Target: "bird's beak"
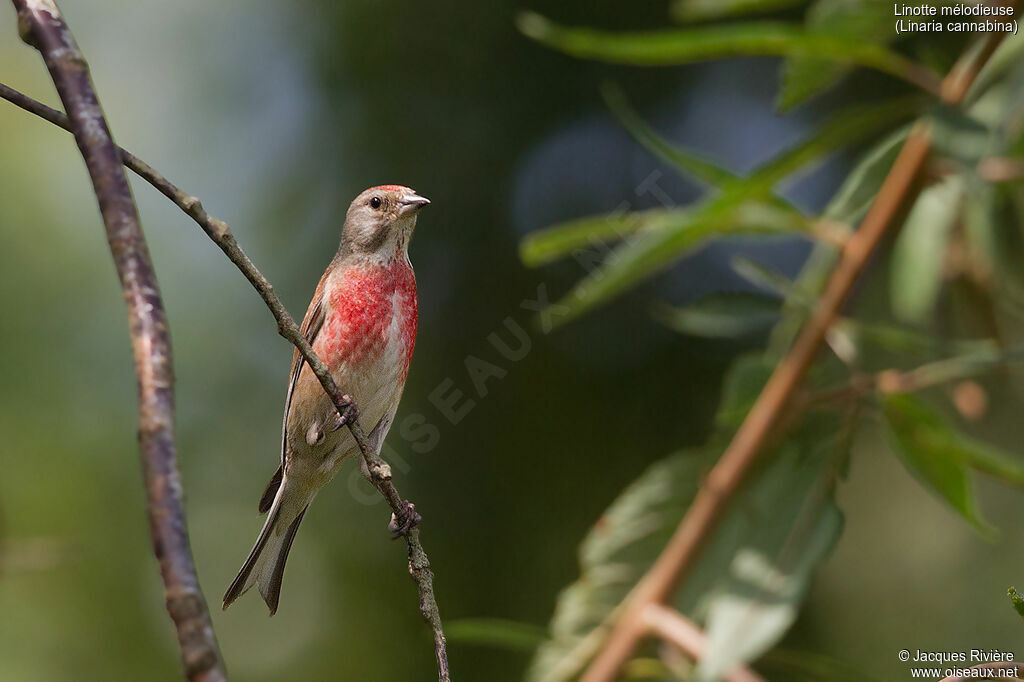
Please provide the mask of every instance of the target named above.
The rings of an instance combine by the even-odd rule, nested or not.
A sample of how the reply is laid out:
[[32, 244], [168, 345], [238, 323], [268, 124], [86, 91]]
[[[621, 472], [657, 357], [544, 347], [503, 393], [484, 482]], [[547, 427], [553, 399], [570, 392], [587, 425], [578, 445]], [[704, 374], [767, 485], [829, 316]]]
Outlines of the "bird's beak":
[[424, 206], [432, 203], [426, 198], [414, 193], [405, 195], [401, 200], [400, 203], [399, 215], [405, 215], [414, 213]]

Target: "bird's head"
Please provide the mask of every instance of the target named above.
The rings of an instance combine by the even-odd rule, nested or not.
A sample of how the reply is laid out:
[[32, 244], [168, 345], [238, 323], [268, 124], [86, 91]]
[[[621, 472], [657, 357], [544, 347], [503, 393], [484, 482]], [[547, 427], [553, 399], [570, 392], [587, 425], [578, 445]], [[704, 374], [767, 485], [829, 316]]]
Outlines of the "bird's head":
[[415, 225], [418, 211], [430, 201], [409, 188], [397, 185], [383, 185], [364, 190], [351, 204], [347, 213], [342, 235], [341, 250], [350, 253], [385, 260], [405, 254]]

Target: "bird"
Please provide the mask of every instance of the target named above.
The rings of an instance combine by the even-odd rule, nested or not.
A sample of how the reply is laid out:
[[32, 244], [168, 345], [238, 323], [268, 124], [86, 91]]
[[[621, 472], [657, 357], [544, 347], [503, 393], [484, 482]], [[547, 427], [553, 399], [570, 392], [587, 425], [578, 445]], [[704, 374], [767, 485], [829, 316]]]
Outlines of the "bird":
[[[407, 250], [420, 210], [430, 201], [404, 185], [383, 185], [370, 188], [358, 195], [347, 210], [338, 251], [322, 275], [299, 329], [327, 366], [336, 384], [357, 404], [362, 424], [372, 425], [367, 439], [378, 454], [396, 413], [409, 370], [417, 333], [418, 313], [416, 278]], [[319, 490], [334, 477], [344, 460], [360, 452], [340, 413], [296, 348], [293, 354], [285, 403], [281, 445], [281, 463], [259, 501], [259, 512], [268, 514], [258, 539], [223, 599], [224, 609], [255, 584], [273, 616], [278, 608], [286, 560], [301, 521]]]

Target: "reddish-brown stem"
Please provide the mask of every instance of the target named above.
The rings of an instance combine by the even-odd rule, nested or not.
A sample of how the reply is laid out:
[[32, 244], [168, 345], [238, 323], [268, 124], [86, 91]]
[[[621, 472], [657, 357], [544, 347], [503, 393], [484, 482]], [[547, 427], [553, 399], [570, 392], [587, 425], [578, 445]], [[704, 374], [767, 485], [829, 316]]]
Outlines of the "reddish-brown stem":
[[[651, 603], [646, 606], [643, 613], [644, 621], [648, 628], [650, 634], [673, 644], [692, 660], [699, 661], [704, 657], [707, 649], [707, 638], [698, 626], [675, 610], [657, 603]], [[743, 666], [736, 666], [725, 673], [722, 678], [724, 682], [766, 682], [763, 678], [752, 670]]]
[[[804, 375], [814, 362], [831, 326], [839, 314], [854, 284], [893, 223], [901, 208], [915, 195], [918, 176], [929, 154], [932, 135], [922, 123], [912, 130], [858, 230], [850, 236], [811, 316], [801, 329], [792, 347], [773, 372], [740, 428], [707, 477], [670, 540], [652, 566], [629, 595], [629, 600], [602, 647], [581, 678], [581, 682], [611, 682], [634, 651], [647, 631], [643, 613], [649, 604], [663, 604], [674, 591], [683, 575], [693, 566], [703, 543], [713, 529], [766, 444], [785, 430], [785, 412]], [[981, 51], [965, 55], [944, 79], [941, 89], [943, 100], [950, 105], [959, 104], [982, 66], [997, 46], [1003, 35], [995, 34], [986, 39]]]

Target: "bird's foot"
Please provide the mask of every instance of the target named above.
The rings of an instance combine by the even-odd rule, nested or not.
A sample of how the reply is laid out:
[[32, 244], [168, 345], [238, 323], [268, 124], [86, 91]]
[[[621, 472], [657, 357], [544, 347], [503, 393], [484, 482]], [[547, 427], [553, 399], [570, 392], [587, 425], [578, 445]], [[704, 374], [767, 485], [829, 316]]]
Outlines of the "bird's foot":
[[340, 411], [334, 411], [333, 420], [329, 428], [330, 431], [335, 431], [343, 427], [356, 421], [359, 416], [359, 411], [354, 399], [351, 395], [346, 394], [342, 396], [343, 404], [343, 409]]
[[407, 500], [402, 500], [403, 510], [401, 516], [393, 513], [388, 528], [394, 535], [394, 539], [407, 536], [412, 530], [416, 529], [423, 518], [415, 511], [415, 505]]

